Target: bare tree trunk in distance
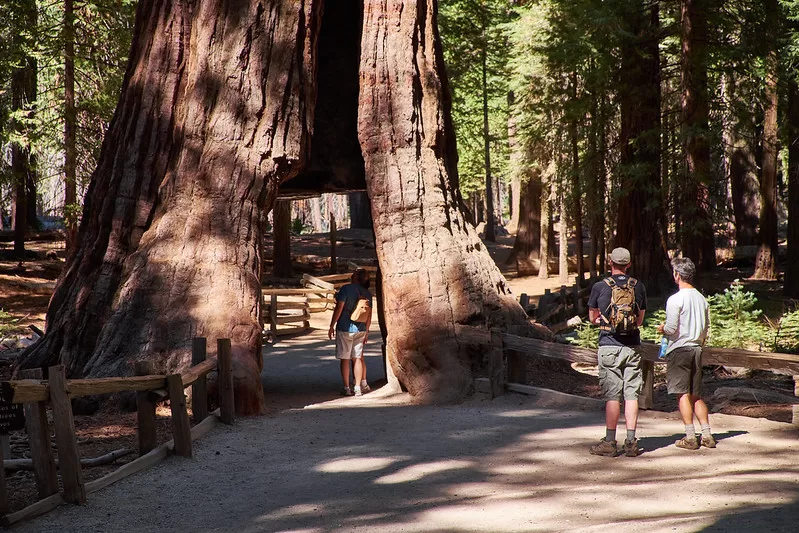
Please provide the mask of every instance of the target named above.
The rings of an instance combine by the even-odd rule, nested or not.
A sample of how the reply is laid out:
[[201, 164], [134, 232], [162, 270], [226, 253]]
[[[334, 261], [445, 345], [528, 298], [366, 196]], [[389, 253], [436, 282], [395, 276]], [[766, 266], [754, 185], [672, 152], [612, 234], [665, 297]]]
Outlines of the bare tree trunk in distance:
[[659, 165], [660, 147], [660, 83], [658, 39], [660, 29], [658, 3], [626, 2], [630, 7], [625, 16], [629, 36], [621, 46], [621, 128], [619, 142], [621, 146], [620, 164], [622, 175], [615, 244], [629, 249], [632, 257], [630, 274], [644, 282], [648, 292], [658, 294], [664, 287], [668, 273], [666, 252], [660, 231]]
[[[521, 188], [521, 195], [519, 207], [520, 211], [518, 229], [509, 261], [515, 261], [518, 276], [530, 276], [540, 269], [541, 257], [539, 253], [541, 244], [541, 193], [542, 187], [539, 170], [535, 168]], [[538, 261], [538, 268], [535, 267]]]
[[787, 241], [787, 259], [783, 289], [783, 297], [788, 298], [799, 299], [799, 268], [795, 268], [799, 263], [799, 86], [794, 78], [790, 77], [788, 84], [788, 159], [788, 218]]
[[67, 252], [71, 251], [75, 245], [77, 234], [77, 194], [76, 171], [77, 158], [76, 145], [75, 71], [75, 59], [74, 55], [75, 35], [75, 27], [74, 0], [64, 0], [63, 38], [64, 46], [64, 194], [65, 245]]
[[40, 367], [62, 362], [70, 375], [94, 377], [132, 375], [136, 359], [153, 359], [157, 372], [173, 372], [190, 365], [192, 336], [232, 339], [236, 410], [244, 414], [263, 411], [260, 309], [260, 249], [264, 216], [276, 198], [278, 184], [298, 173], [307, 159], [315, 100], [315, 49], [321, 15], [321, 0], [300, 3], [275, 1], [171, 3], [143, 0], [138, 4], [132, 49], [120, 99], [87, 194], [77, 242], [61, 274], [48, 310], [46, 335], [24, 355], [23, 367]]
[[369, 200], [367, 192], [360, 192], [348, 193], [350, 220], [350, 228], [365, 229], [371, 230], [373, 225]]
[[683, 255], [692, 258], [700, 270], [710, 270], [716, 267], [714, 233], [710, 201], [710, 194], [708, 186], [711, 181], [708, 86], [707, 67], [708, 14], [709, 0], [682, 0], [682, 59], [681, 78], [682, 92], [681, 113], [686, 172], [681, 189], [684, 199], [682, 246]]
[[[30, 225], [28, 199], [28, 184], [35, 181], [35, 159], [28, 141], [24, 142], [18, 140], [11, 145], [11, 173], [13, 177], [14, 201], [12, 216], [12, 222], [14, 230], [14, 252], [19, 258], [25, 255], [25, 238]], [[20, 111], [37, 101], [37, 78], [38, 66], [35, 57], [26, 55], [18, 66], [11, 72], [11, 106], [13, 111]], [[13, 38], [16, 46], [22, 48], [23, 32], [36, 27], [38, 14], [35, 2], [28, 2], [21, 6], [18, 22], [22, 27], [14, 29], [15, 34]], [[15, 119], [11, 126], [21, 139], [28, 138], [27, 126]]]
[[[515, 233], [519, 231], [522, 188], [521, 177], [523, 160], [522, 149], [518, 138], [516, 116], [511, 112], [508, 119], [508, 145], [510, 157], [510, 170], [511, 176], [509, 200], [510, 219], [507, 229], [511, 234]], [[508, 106], [512, 111], [515, 99], [514, 94], [511, 90], [508, 94]], [[540, 183], [539, 185], [539, 196], [540, 194]]]
[[[576, 119], [572, 119], [569, 124], [569, 132], [571, 148], [571, 210], [574, 223], [577, 285], [582, 286], [584, 280], [583, 245], [583, 220], [582, 191], [580, 175], [580, 167], [577, 124]], [[577, 79], [576, 74], [572, 73], [571, 77], [572, 91], [572, 97], [576, 102], [577, 96]]]
[[[759, 245], [755, 263], [754, 279], [777, 280], [778, 237], [777, 200], [778, 119], [778, 59], [777, 40], [775, 36], [770, 36], [771, 49], [766, 59], [766, 92], [765, 113], [763, 129], [763, 142], [760, 189], [761, 193], [761, 205]], [[772, 20], [768, 26], [775, 34], [780, 24], [777, 17], [779, 10], [777, 0], [767, 0], [766, 5], [767, 16]]]
[[568, 211], [565, 191], [560, 191], [558, 198], [558, 210], [559, 214], [558, 233], [558, 268], [559, 280], [562, 285], [568, 283], [568, 232], [567, 213]]
[[538, 277], [541, 279], [547, 279], [549, 274], [549, 265], [550, 247], [549, 247], [552, 222], [550, 196], [551, 185], [547, 183], [542, 187], [540, 215], [540, 235], [539, 268]]
[[484, 234], [484, 240], [492, 242], [496, 242], [496, 233], [495, 228], [496, 224], [494, 198], [494, 184], [491, 169], [490, 146], [489, 114], [488, 101], [487, 74], [487, 45], [485, 41], [485, 33], [486, 29], [484, 23], [483, 32], [483, 44], [481, 57], [482, 77], [482, 101], [483, 123], [484, 156], [485, 172], [485, 188], [486, 222]]
[[376, 249], [382, 273], [388, 335], [387, 358], [400, 382], [420, 401], [453, 401], [462, 398], [472, 388], [472, 373], [484, 367], [481, 354], [457, 339], [455, 325], [494, 326], [510, 323], [526, 324], [526, 316], [471, 225], [464, 220], [458, 186], [455, 145], [450, 113], [450, 95], [436, 22], [437, 3], [411, 0], [365, 0], [364, 7], [360, 81], [359, 132], [375, 226]]
[[273, 265], [272, 274], [277, 277], [292, 277], [291, 247], [291, 202], [287, 200], [277, 200], [273, 210]]
[[311, 217], [314, 233], [319, 233], [323, 231], [323, 221], [321, 209], [321, 201], [319, 197], [314, 197], [309, 200]]

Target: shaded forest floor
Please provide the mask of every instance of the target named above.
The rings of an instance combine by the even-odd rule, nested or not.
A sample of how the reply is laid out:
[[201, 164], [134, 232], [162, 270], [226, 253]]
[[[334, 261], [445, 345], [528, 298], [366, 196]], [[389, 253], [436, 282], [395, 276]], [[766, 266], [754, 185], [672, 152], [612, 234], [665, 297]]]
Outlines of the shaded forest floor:
[[[0, 380], [9, 379], [20, 336], [23, 342], [35, 340], [29, 324], [43, 330], [47, 305], [64, 260], [63, 241], [36, 241], [28, 243], [29, 257], [24, 261], [13, 259], [8, 244], [0, 244], [0, 309], [5, 312], [0, 330]], [[712, 402], [713, 395], [719, 388], [746, 388], [793, 395], [792, 377], [765, 372], [734, 374], [722, 368], [707, 368], [705, 374], [705, 385], [711, 408], [722, 413], [791, 422], [792, 405], [740, 400]], [[135, 413], [122, 412], [109, 403], [96, 412], [89, 409], [76, 415], [80, 452], [83, 458], [96, 457], [121, 448], [137, 449]], [[329, 273], [330, 242], [327, 233], [294, 237], [291, 250], [297, 268], [292, 278], [263, 277], [266, 286], [298, 286], [303, 271], [319, 274]], [[741, 279], [747, 289], [755, 292], [767, 315], [777, 315], [782, 309], [781, 283], [747, 281], [751, 269], [745, 264], [734, 267], [720, 268], [701, 282], [707, 292], [723, 291], [734, 279]], [[535, 371], [528, 373], [528, 383], [577, 395], [598, 398], [600, 394], [594, 368], [582, 368], [572, 372], [552, 371], [537, 366]], [[557, 290], [562, 284], [556, 275], [544, 279], [517, 276], [513, 265], [505, 264], [513, 244], [513, 236], [505, 236], [487, 247], [507, 278], [515, 294], [527, 293], [534, 304], [546, 289]], [[369, 230], [342, 230], [338, 232], [337, 253], [340, 271], [345, 271], [349, 260], [368, 265], [375, 261], [374, 245]], [[8, 476], [11, 510], [17, 510], [36, 500], [32, 472], [21, 471]], [[664, 372], [660, 368], [656, 376], [654, 410], [671, 412], [676, 410], [676, 400], [666, 393]], [[276, 405], [297, 407], [318, 401], [318, 392], [310, 390], [305, 393], [298, 390], [290, 400], [273, 399]], [[134, 453], [110, 465], [83, 470], [86, 481], [98, 478], [134, 458]], [[26, 456], [27, 442], [22, 431], [11, 435], [13, 458]], [[159, 412], [159, 443], [169, 439], [169, 411], [163, 406]], [[652, 299], [651, 307], [664, 305], [662, 300]], [[574, 276], [570, 276], [567, 285], [574, 284]], [[327, 354], [327, 348], [318, 348]]]

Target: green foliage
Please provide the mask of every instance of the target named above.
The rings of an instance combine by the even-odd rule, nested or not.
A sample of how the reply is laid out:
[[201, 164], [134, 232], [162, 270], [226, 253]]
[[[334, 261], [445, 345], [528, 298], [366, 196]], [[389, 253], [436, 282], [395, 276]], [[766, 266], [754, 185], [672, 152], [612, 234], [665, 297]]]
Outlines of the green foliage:
[[664, 308], [659, 308], [654, 311], [648, 309], [645, 317], [643, 326], [640, 328], [640, 332], [642, 341], [660, 342], [661, 335], [657, 330], [657, 326], [665, 322], [666, 314]]
[[10, 314], [1, 309], [0, 310], [0, 339], [4, 338], [9, 335], [17, 332], [21, 329], [19, 324], [20, 320], [19, 318], [15, 318]]
[[313, 227], [304, 223], [302, 218], [298, 217], [292, 220], [291, 228], [290, 230], [292, 234], [299, 235], [312, 232]]
[[575, 332], [576, 336], [572, 337], [567, 337], [568, 342], [584, 348], [593, 349], [598, 349], [598, 341], [599, 329], [598, 327], [587, 322], [584, 322], [575, 328]]
[[709, 297], [711, 329], [708, 344], [710, 346], [738, 348], [757, 348], [767, 335], [766, 327], [760, 319], [762, 311], [756, 308], [757, 304], [757, 299], [753, 292], [745, 291], [739, 280], [735, 280], [723, 293], [716, 294]]
[[784, 314], [777, 323], [773, 331], [773, 340], [772, 344], [774, 352], [789, 353], [799, 353], [799, 308], [794, 311]]

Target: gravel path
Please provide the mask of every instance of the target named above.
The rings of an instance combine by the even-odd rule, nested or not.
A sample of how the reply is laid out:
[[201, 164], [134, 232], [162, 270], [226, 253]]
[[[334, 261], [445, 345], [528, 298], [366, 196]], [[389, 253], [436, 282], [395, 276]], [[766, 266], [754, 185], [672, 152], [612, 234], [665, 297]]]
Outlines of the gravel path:
[[[716, 450], [684, 451], [672, 445], [682, 425], [674, 414], [645, 412], [638, 430], [646, 453], [637, 458], [592, 457], [586, 450], [602, 432], [601, 412], [549, 406], [542, 400], [514, 394], [489, 402], [474, 400], [452, 407], [411, 406], [406, 396], [385, 397], [378, 391], [361, 398], [339, 398], [310, 408], [288, 409], [269, 416], [239, 420], [233, 427], [220, 427], [195, 444], [195, 459], [171, 458], [152, 469], [91, 495], [86, 507], [63, 506], [45, 516], [13, 528], [16, 533], [75, 532], [280, 532], [303, 533], [362, 532], [512, 532], [557, 531], [601, 532], [746, 531], [795, 532], [799, 526], [799, 476], [797, 431], [787, 424], [716, 414], [712, 419], [719, 444]], [[312, 388], [314, 398], [334, 398], [339, 388], [335, 359], [320, 333], [267, 351], [264, 382], [290, 399], [269, 398], [272, 411], [304, 400], [298, 390]], [[369, 359], [370, 375], [375, 379], [383, 368], [373, 346]]]

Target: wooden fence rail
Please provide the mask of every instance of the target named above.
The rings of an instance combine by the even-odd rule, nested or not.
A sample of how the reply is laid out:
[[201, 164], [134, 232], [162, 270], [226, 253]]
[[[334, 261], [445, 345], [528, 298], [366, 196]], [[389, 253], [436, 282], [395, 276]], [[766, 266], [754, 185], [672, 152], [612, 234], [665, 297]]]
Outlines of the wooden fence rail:
[[[43, 380], [41, 370], [22, 371], [19, 375], [25, 379], [3, 382], [4, 386], [14, 392], [10, 402], [23, 405], [35, 480], [40, 501], [17, 512], [9, 514], [5, 478], [5, 468], [0, 468], [0, 521], [6, 526], [48, 511], [64, 502], [79, 504], [85, 503], [87, 495], [116, 481], [150, 466], [167, 456], [170, 451], [186, 457], [192, 457], [192, 441], [212, 428], [217, 416], [223, 423], [232, 424], [234, 419], [233, 383], [230, 339], [217, 339], [217, 356], [206, 359], [206, 338], [194, 338], [192, 349], [192, 366], [181, 374], [159, 375], [139, 375], [134, 377], [67, 380], [63, 366], [49, 367], [47, 381]], [[84, 484], [71, 405], [72, 398], [119, 392], [137, 392], [137, 428], [140, 457], [98, 480]], [[157, 446], [155, 405], [157, 401], [170, 398], [173, 434], [173, 441]], [[218, 402], [220, 407], [213, 417], [208, 415], [207, 373], [218, 371]], [[52, 453], [46, 411], [48, 403], [52, 410], [58, 457], [58, 469]], [[192, 386], [193, 411], [195, 426], [191, 428], [186, 403], [185, 388]], [[137, 364], [136, 374], [147, 373], [153, 366], [146, 361]], [[57, 470], [60, 471], [63, 490], [59, 494]]]
[[[497, 338], [501, 338], [501, 347], [505, 372], [497, 373], [492, 367], [489, 371], [492, 391], [503, 390], [506, 384], [502, 380], [506, 379], [511, 383], [523, 384], [526, 380], [526, 362], [528, 356], [534, 356], [554, 358], [576, 363], [597, 364], [596, 351], [572, 345], [556, 343], [494, 330], [489, 331], [481, 328], [458, 325], [455, 332], [463, 342], [485, 346], [495, 352], [497, 343]], [[704, 365], [709, 366], [715, 365], [767, 370], [793, 376], [795, 384], [795, 396], [799, 397], [799, 355], [779, 353], [757, 352], [735, 349], [712, 347], [705, 347], [702, 351], [702, 360]], [[665, 360], [658, 359], [659, 346], [651, 343], [643, 343], [640, 348], [642, 358], [657, 364], [665, 364]], [[799, 426], [799, 400], [793, 410], [793, 424]]]

